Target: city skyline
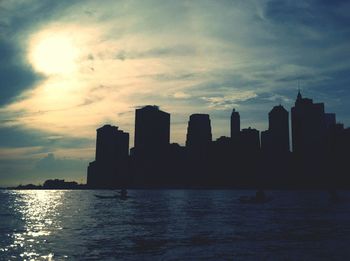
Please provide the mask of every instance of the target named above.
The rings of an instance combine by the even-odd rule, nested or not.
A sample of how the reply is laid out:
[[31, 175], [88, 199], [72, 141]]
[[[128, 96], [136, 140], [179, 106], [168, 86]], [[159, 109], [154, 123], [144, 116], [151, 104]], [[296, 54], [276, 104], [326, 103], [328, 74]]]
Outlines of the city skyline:
[[[185, 146], [170, 142], [170, 113], [162, 111], [157, 105], [148, 105], [135, 110], [135, 146], [129, 149], [129, 134], [119, 130], [117, 126], [105, 125], [97, 130], [96, 141], [96, 154], [95, 161], [89, 163], [87, 171], [87, 187], [96, 189], [119, 188], [247, 188], [265, 187], [272, 188], [339, 188], [343, 186], [346, 188], [350, 185], [346, 168], [347, 163], [346, 158], [350, 150], [350, 128], [336, 121], [336, 114], [327, 112], [324, 103], [314, 103], [312, 99], [303, 97], [299, 89], [294, 105], [291, 109], [291, 138], [290, 142], [289, 113], [281, 104], [273, 107], [268, 114], [268, 129], [263, 132], [251, 127], [240, 129], [240, 113], [233, 108], [230, 120], [231, 132], [229, 137], [225, 136], [213, 140], [210, 115], [197, 113], [189, 115]], [[289, 143], [294, 144], [291, 151]]]
[[[290, 108], [290, 112], [286, 110], [281, 103], [275, 106], [267, 113], [266, 130], [257, 129], [253, 124], [242, 128], [241, 122], [242, 118], [237, 110], [234, 107], [231, 112], [231, 116], [226, 119], [229, 129], [228, 133], [219, 137], [212, 136], [213, 127], [211, 123], [212, 117], [208, 114], [195, 113], [188, 116], [187, 125], [187, 131], [183, 140], [184, 141], [178, 143], [170, 139], [171, 133], [171, 122], [170, 117], [171, 113], [161, 111], [159, 106], [153, 105], [137, 106], [135, 113], [135, 129], [136, 125], [137, 112], [144, 110], [154, 110], [159, 111], [163, 114], [168, 115], [168, 137], [165, 137], [165, 143], [163, 142], [163, 149], [160, 145], [161, 150], [164, 149], [164, 144], [171, 145], [175, 144], [185, 148], [189, 148], [192, 146], [188, 144], [189, 136], [189, 127], [192, 119], [198, 118], [199, 120], [203, 119], [208, 121], [209, 127], [208, 141], [212, 145], [216, 142], [226, 141], [222, 139], [229, 138], [235, 143], [235, 136], [240, 133], [243, 140], [245, 135], [248, 139], [246, 144], [249, 145], [249, 136], [256, 136], [256, 143], [251, 146], [247, 146], [247, 153], [252, 147], [260, 150], [264, 153], [268, 151], [269, 144], [264, 136], [273, 130], [274, 123], [271, 124], [271, 113], [278, 111], [282, 108], [287, 113], [288, 129], [287, 127], [288, 137], [288, 146], [282, 146], [284, 150], [277, 149], [282, 145], [280, 143], [278, 147], [273, 146], [273, 150], [279, 151], [283, 153], [286, 152], [293, 152], [293, 120], [292, 116], [293, 110], [298, 103], [302, 100], [309, 104], [310, 103], [322, 108], [322, 112], [324, 113], [325, 120], [325, 124], [327, 124], [327, 116], [331, 116], [331, 124], [339, 124], [348, 129], [350, 128], [342, 123], [343, 122], [336, 121], [336, 113], [330, 113], [325, 110], [325, 103], [313, 103], [313, 99], [307, 98], [302, 98], [301, 91], [299, 88], [296, 98], [295, 104]], [[112, 134], [114, 132], [120, 133], [127, 138], [126, 144], [122, 150], [125, 156], [132, 155], [135, 148], [132, 142], [135, 136], [130, 136], [130, 132], [125, 132], [117, 126], [110, 125], [113, 123], [107, 123], [97, 129], [97, 133], [105, 129], [108, 132]], [[95, 141], [96, 147], [93, 148], [96, 160], [100, 154], [99, 158], [103, 158], [102, 152], [98, 153], [98, 136], [97, 134]], [[54, 158], [54, 154], [50, 153], [47, 156], [48, 160]], [[110, 162], [115, 161], [111, 158], [112, 155], [107, 156], [107, 163], [108, 161], [108, 156]], [[111, 177], [116, 173], [107, 169], [107, 173], [109, 170]], [[81, 184], [87, 183], [87, 180], [80, 179]], [[153, 121], [154, 116], [150, 115], [147, 119]], [[149, 147], [153, 146], [152, 142], [147, 141]], [[76, 181], [78, 180], [67, 177], [69, 181]], [[108, 139], [104, 141], [107, 144], [112, 142]], [[43, 184], [43, 180], [41, 180], [35, 184]], [[143, 125], [147, 126], [149, 122], [145, 121]], [[46, 167], [50, 168], [49, 161], [46, 166]], [[154, 140], [157, 140], [158, 136], [154, 136]], [[201, 131], [201, 130], [198, 125], [197, 131]], [[200, 151], [204, 147], [199, 147]], [[119, 148], [111, 148], [111, 150]], [[89, 166], [94, 162], [90, 162]], [[235, 125], [238, 124], [238, 129]], [[134, 130], [134, 135], [137, 135]], [[251, 132], [257, 132], [254, 134]], [[147, 156], [147, 150], [145, 154]], [[85, 173], [86, 171], [86, 165], [85, 167]], [[56, 178], [53, 175], [52, 178]], [[109, 184], [108, 182], [104, 184]], [[101, 160], [106, 162], [105, 160]], [[276, 122], [275, 127], [276, 129]]]
[[170, 141], [185, 144], [188, 115], [199, 113], [210, 115], [213, 139], [230, 135], [229, 119], [233, 108], [240, 112], [241, 128], [253, 127], [261, 131], [268, 130], [268, 113], [273, 106], [281, 104], [290, 112], [298, 87], [306, 97], [326, 102], [326, 110], [337, 114], [337, 120], [350, 126], [349, 57], [349, 4], [345, 1], [328, 2], [324, 1], [202, 1], [198, 2], [178, 1], [117, 1], [107, 0], [102, 4], [95, 1], [61, 1], [16, 0], [0, 2], [0, 93], [0, 186], [7, 186], [30, 183], [40, 183], [47, 179], [55, 178], [85, 182], [85, 167], [94, 158], [95, 130], [107, 122], [130, 134], [130, 146], [134, 143], [134, 110], [139, 106], [158, 104], [163, 111], [171, 112]]

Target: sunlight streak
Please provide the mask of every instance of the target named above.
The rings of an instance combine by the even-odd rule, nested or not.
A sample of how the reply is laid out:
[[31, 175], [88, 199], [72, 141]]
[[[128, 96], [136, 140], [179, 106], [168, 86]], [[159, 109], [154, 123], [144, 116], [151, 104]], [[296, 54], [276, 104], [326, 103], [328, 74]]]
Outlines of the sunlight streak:
[[13, 243], [5, 248], [10, 249], [16, 252], [20, 251], [19, 255], [21, 258], [30, 260], [39, 258], [43, 258], [49, 260], [53, 257], [53, 253], [49, 253], [45, 256], [40, 256], [39, 250], [34, 248], [34, 245], [45, 243], [47, 237], [56, 231], [62, 229], [62, 226], [56, 217], [60, 215], [60, 211], [59, 209], [63, 202], [64, 191], [27, 190], [27, 191], [15, 191], [11, 192], [17, 197], [14, 203], [14, 210], [22, 216], [22, 220], [24, 224], [23, 230], [13, 234]]

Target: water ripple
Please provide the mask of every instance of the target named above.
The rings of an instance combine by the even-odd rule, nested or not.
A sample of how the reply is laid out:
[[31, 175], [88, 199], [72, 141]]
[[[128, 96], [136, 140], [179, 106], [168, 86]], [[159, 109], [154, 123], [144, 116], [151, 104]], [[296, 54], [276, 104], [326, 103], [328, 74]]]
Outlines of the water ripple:
[[342, 191], [341, 195], [349, 200], [339, 204], [329, 203], [326, 192], [289, 192], [275, 191], [268, 193], [275, 199], [268, 203], [260, 205], [239, 204], [237, 198], [242, 195], [252, 195], [254, 191], [156, 190], [140, 190], [130, 191], [131, 198], [125, 201], [114, 199], [98, 199], [93, 194], [114, 194], [110, 191], [36, 191], [0, 191], [0, 260], [160, 260], [311, 260], [347, 260], [350, 256], [349, 244], [350, 240], [350, 193]]

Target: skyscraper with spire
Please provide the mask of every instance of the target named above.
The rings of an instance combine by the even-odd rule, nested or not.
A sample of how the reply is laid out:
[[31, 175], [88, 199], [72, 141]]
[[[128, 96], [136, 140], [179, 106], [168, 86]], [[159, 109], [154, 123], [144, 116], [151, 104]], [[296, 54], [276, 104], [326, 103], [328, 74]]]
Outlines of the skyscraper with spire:
[[233, 139], [238, 137], [240, 133], [240, 116], [239, 112], [234, 109], [233, 108], [231, 115], [230, 126], [230, 130], [231, 138]]
[[303, 98], [299, 90], [296, 98], [295, 105], [291, 110], [292, 122], [292, 136], [293, 152], [299, 155], [302, 154], [306, 155], [310, 153], [316, 153], [321, 151], [323, 147], [324, 138], [325, 132], [325, 118], [324, 103], [313, 103], [313, 100], [308, 98]]

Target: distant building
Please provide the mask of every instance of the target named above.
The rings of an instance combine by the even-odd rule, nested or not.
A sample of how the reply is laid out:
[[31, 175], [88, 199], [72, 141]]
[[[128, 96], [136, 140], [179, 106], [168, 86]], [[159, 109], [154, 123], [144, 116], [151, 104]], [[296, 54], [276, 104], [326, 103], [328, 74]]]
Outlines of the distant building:
[[325, 120], [324, 103], [313, 103], [313, 99], [303, 98], [299, 91], [297, 97], [295, 104], [291, 111], [292, 113], [292, 136], [293, 152], [300, 155], [301, 154], [307, 155], [310, 153], [317, 153], [321, 151], [323, 146], [325, 130]]
[[75, 189], [80, 187], [77, 182], [71, 181], [73, 182], [66, 182], [63, 178], [62, 180], [58, 179], [53, 179], [55, 180], [49, 179], [51, 180], [46, 180], [43, 185], [43, 188], [46, 189]]
[[274, 107], [269, 113], [269, 129], [261, 133], [261, 146], [263, 151], [271, 153], [278, 153], [289, 152], [289, 121], [288, 112], [283, 106], [279, 105]]
[[231, 114], [230, 128], [231, 136], [232, 139], [239, 137], [240, 133], [240, 116], [239, 112], [237, 112], [234, 108]]
[[272, 153], [273, 151], [273, 141], [272, 137], [271, 132], [270, 130], [266, 130], [261, 132], [261, 148], [264, 153]]
[[[222, 159], [229, 158], [227, 159], [232, 159], [233, 154], [232, 145], [232, 139], [228, 137], [222, 136], [212, 142], [212, 154], [211, 156], [212, 158], [219, 157]], [[231, 160], [230, 163], [232, 163]]]
[[169, 145], [170, 139], [170, 114], [166, 112], [159, 110], [159, 106], [151, 106], [149, 105], [139, 109], [136, 109], [135, 116], [135, 143], [134, 154], [137, 156], [144, 155], [148, 155], [148, 156], [161, 154], [164, 149]]
[[334, 113], [325, 113], [325, 126], [327, 130], [331, 129], [332, 128], [336, 125], [336, 114]]
[[109, 125], [105, 125], [97, 130], [96, 147], [96, 152], [95, 161], [89, 164], [88, 169], [87, 183], [89, 187], [100, 188], [111, 188], [120, 186], [124, 181], [127, 167], [129, 144], [129, 134], [118, 129], [118, 127]]
[[243, 129], [242, 129], [240, 137], [242, 151], [245, 152], [249, 153], [252, 152], [258, 152], [260, 149], [260, 138], [259, 131], [250, 127], [249, 128]]
[[192, 149], [200, 149], [207, 148], [207, 146], [211, 143], [212, 139], [211, 124], [210, 118], [208, 114], [192, 114], [189, 119], [187, 131], [186, 142], [186, 147]]

